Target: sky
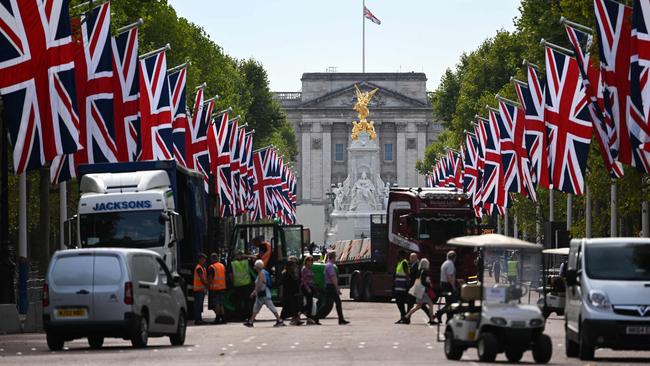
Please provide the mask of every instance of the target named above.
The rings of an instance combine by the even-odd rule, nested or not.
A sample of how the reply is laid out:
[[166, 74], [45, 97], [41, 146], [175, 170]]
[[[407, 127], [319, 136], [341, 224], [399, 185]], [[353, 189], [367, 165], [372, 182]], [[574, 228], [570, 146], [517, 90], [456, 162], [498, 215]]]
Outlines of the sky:
[[[362, 72], [362, 0], [168, 0], [179, 15], [204, 28], [208, 35], [230, 55], [237, 58], [253, 58], [262, 63], [268, 72], [272, 91], [300, 91], [302, 72], [324, 72], [330, 67], [336, 67], [337, 72]], [[456, 65], [462, 53], [472, 51], [487, 38], [493, 36], [498, 29], [514, 30], [513, 20], [518, 14], [519, 0], [366, 0], [366, 7], [382, 22], [380, 26], [366, 20], [366, 72], [424, 72], [427, 76], [427, 90], [434, 90], [445, 70]]]

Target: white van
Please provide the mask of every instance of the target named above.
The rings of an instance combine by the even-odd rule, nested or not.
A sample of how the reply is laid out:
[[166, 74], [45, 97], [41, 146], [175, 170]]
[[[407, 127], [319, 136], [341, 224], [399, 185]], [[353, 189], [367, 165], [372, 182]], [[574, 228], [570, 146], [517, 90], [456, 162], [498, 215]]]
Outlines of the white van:
[[567, 284], [565, 309], [566, 351], [567, 357], [579, 357], [584, 360], [593, 359], [595, 348], [610, 348], [616, 350], [650, 350], [650, 239], [630, 238], [600, 238], [598, 239], [575, 239], [571, 241], [566, 279]]
[[153, 251], [141, 249], [100, 248], [56, 251], [50, 262], [43, 291], [43, 317], [48, 347], [52, 350], [62, 350], [65, 341], [87, 337], [91, 348], [101, 348], [105, 337], [116, 337], [130, 340], [134, 347], [145, 347], [149, 337], [169, 336], [172, 345], [182, 345], [185, 340], [187, 306], [178, 278], [173, 278], [161, 256]]

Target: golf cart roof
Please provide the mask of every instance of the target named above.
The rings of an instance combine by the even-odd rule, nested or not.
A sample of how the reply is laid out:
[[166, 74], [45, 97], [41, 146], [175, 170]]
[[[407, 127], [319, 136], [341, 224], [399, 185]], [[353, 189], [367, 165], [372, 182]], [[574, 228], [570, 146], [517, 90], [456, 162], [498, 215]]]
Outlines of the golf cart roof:
[[542, 251], [544, 254], [559, 255], [563, 255], [568, 256], [569, 254], [569, 249], [571, 248], [566, 247], [564, 248], [558, 248], [550, 249], [546, 249]]
[[473, 235], [453, 238], [447, 241], [448, 245], [469, 247], [473, 247], [511, 249], [520, 249], [541, 250], [542, 248], [541, 244], [536, 244], [499, 234], [485, 234], [481, 235]]

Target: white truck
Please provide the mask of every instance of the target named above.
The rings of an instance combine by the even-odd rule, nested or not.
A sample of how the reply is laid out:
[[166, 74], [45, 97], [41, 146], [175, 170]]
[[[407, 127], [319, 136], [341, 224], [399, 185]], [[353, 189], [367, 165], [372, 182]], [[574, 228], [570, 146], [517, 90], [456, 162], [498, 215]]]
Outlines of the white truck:
[[[186, 284], [191, 284], [191, 277], [198, 253], [216, 250], [207, 246], [208, 208], [208, 196], [205, 191], [203, 178], [200, 173], [181, 168], [172, 161], [152, 161], [144, 162], [92, 164], [79, 166], [79, 198], [77, 214], [66, 222], [67, 247], [78, 248], [117, 247], [150, 249], [160, 254], [173, 274], [180, 274]], [[188, 302], [194, 300], [188, 295]]]

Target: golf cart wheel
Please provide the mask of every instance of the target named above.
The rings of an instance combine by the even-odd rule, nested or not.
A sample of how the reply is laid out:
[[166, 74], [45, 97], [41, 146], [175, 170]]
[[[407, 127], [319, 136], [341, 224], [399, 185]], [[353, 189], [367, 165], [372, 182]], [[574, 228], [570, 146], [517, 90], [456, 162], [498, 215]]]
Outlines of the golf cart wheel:
[[571, 357], [578, 357], [579, 353], [579, 345], [578, 343], [571, 340], [565, 333], [565, 347], [566, 357], [570, 358]]
[[480, 335], [477, 346], [478, 354], [480, 362], [494, 362], [497, 354], [498, 349], [498, 342], [497, 337], [493, 334], [489, 332], [485, 332]]
[[104, 337], [98, 336], [91, 336], [89, 337], [88, 338], [88, 343], [91, 349], [100, 349], [103, 345], [104, 341]]
[[515, 363], [520, 361], [523, 356], [524, 351], [522, 349], [516, 348], [506, 348], [505, 353], [506, 357], [509, 362]]
[[580, 331], [580, 339], [579, 346], [578, 355], [581, 360], [593, 360], [595, 352], [595, 346], [589, 342], [586, 338], [584, 332]]
[[62, 349], [63, 349], [64, 343], [64, 338], [59, 335], [54, 333], [48, 332], [46, 334], [46, 340], [48, 347], [51, 351], [58, 351]]
[[453, 337], [453, 333], [448, 330], [445, 334], [444, 352], [448, 360], [460, 360], [463, 354], [463, 348], [456, 344]]
[[546, 334], [542, 334], [537, 337], [534, 343], [532, 350], [533, 358], [536, 363], [540, 363], [545, 364], [549, 362], [552, 356], [552, 342], [550, 337]]

